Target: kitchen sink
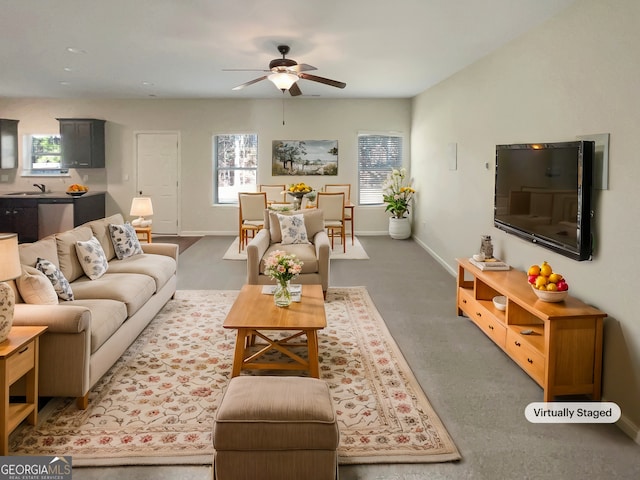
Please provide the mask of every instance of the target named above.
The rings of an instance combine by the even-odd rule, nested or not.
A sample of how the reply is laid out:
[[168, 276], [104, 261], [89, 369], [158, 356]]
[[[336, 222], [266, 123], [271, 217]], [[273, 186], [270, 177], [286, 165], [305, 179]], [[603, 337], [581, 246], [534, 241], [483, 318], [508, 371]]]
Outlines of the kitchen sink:
[[15, 192], [9, 193], [6, 195], [19, 196], [27, 196], [42, 195], [45, 193], [38, 191], [28, 191], [26, 192]]

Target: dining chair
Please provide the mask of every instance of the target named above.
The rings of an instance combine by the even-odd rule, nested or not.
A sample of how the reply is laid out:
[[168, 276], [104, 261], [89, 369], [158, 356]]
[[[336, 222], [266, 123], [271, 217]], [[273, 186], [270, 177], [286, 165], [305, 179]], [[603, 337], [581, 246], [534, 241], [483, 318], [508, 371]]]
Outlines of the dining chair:
[[258, 190], [260, 192], [266, 192], [267, 196], [267, 204], [276, 203], [286, 203], [286, 195], [285, 190], [286, 186], [284, 184], [280, 185], [270, 184], [260, 184]]
[[317, 192], [317, 208], [323, 212], [324, 221], [324, 225], [331, 240], [331, 248], [334, 249], [334, 239], [337, 230], [339, 232], [343, 247], [343, 252], [346, 253], [345, 232], [345, 194], [342, 192]]
[[339, 192], [343, 192], [345, 195], [345, 222], [349, 222], [350, 224], [351, 237], [352, 245], [354, 245], [354, 210], [350, 195], [351, 189], [351, 184], [326, 184], [323, 191], [332, 193]]
[[264, 212], [267, 207], [267, 192], [240, 192], [238, 195], [239, 203], [239, 254], [245, 247], [249, 240], [249, 232], [251, 232], [251, 238], [255, 237], [256, 232], [263, 228], [264, 224]]

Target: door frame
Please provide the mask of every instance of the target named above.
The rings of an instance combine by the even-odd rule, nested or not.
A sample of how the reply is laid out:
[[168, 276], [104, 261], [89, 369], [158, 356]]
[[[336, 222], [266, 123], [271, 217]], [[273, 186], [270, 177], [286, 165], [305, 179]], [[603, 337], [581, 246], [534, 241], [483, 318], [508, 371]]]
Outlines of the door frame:
[[134, 130], [133, 135], [133, 152], [134, 164], [133, 183], [134, 189], [133, 196], [137, 196], [138, 192], [138, 135], [151, 134], [157, 135], [168, 134], [176, 135], [177, 139], [177, 173], [176, 197], [177, 205], [177, 235], [180, 236], [182, 232], [181, 211], [181, 187], [182, 183], [181, 178], [181, 132], [178, 130]]

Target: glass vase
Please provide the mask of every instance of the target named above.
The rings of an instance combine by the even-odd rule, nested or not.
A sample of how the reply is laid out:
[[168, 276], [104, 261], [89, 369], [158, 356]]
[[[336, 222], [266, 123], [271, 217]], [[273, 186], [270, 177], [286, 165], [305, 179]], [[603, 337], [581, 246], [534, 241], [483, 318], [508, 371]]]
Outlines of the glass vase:
[[291, 293], [288, 281], [282, 281], [277, 283], [274, 293], [274, 302], [277, 307], [288, 307], [291, 303]]

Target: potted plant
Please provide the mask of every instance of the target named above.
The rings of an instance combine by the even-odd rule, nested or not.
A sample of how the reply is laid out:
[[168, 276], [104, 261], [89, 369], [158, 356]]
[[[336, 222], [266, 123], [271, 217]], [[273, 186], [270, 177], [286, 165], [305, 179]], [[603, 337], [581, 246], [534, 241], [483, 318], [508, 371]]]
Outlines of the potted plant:
[[392, 215], [389, 222], [389, 232], [391, 237], [395, 239], [405, 239], [410, 237], [411, 233], [411, 227], [409, 219], [409, 206], [415, 192], [412, 187], [411, 182], [406, 176], [406, 169], [403, 168], [399, 170], [395, 169], [389, 173], [383, 187], [383, 199], [386, 207], [385, 211], [390, 212]]

